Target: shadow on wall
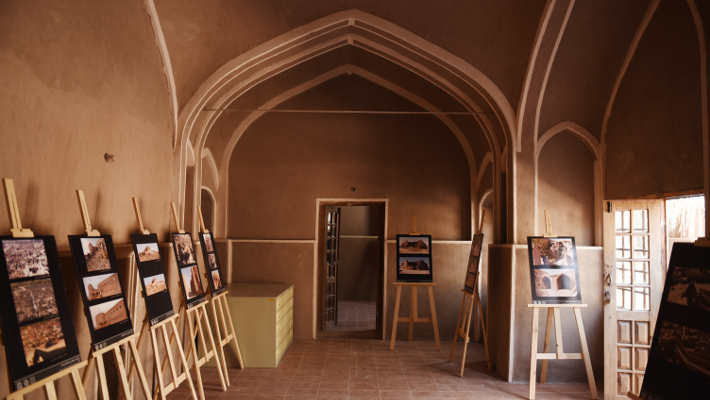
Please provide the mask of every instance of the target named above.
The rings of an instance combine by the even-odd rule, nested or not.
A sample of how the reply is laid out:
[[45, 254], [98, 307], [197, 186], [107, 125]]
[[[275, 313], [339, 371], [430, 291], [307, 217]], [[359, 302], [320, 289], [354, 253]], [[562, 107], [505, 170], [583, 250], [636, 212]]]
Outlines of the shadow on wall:
[[341, 207], [340, 248], [338, 276], [338, 301], [352, 301], [375, 302], [377, 297], [377, 271], [379, 263], [378, 256], [378, 233], [381, 221], [380, 206], [352, 206], [348, 207]]

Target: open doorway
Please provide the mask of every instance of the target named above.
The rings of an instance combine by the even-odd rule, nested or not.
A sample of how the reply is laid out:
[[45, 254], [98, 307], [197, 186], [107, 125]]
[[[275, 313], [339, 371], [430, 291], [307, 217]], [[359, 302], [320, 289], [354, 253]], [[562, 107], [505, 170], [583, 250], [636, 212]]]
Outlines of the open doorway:
[[318, 281], [319, 299], [319, 336], [381, 337], [383, 330], [383, 304], [385, 209], [385, 201], [328, 201], [319, 204], [319, 225], [318, 248], [320, 248]]

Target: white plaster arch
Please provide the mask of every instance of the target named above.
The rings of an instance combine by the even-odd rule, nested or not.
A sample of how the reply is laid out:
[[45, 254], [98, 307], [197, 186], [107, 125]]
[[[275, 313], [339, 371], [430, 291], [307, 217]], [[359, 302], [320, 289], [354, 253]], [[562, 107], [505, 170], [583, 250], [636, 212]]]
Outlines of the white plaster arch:
[[487, 152], [484, 157], [479, 168], [478, 167], [477, 180], [476, 178], [477, 183], [477, 187], [480, 187], [480, 184], [483, 178], [483, 174], [485, 171], [488, 164], [493, 164], [493, 155], [491, 152]]
[[556, 135], [563, 132], [568, 132], [572, 133], [581, 141], [585, 144], [593, 157], [594, 183], [594, 246], [602, 246], [603, 219], [602, 216], [603, 200], [602, 183], [603, 180], [601, 146], [597, 139], [587, 130], [574, 122], [566, 121], [558, 124], [548, 130], [540, 139], [535, 141], [534, 166], [534, 178], [535, 176], [534, 189], [533, 226], [535, 234], [541, 234], [538, 222], [539, 209], [538, 174], [539, 166], [538, 162], [540, 153], [547, 142]]
[[219, 172], [213, 155], [209, 148], [202, 148], [202, 156], [203, 166], [205, 162], [212, 173], [214, 177], [216, 186], [214, 190], [219, 190], [220, 185], [219, 178]]
[[[213, 206], [211, 211], [212, 211], [211, 218], [212, 216], [211, 225], [211, 231], [214, 232], [217, 227], [218, 217], [217, 219], [218, 211], [218, 206], [215, 194], [209, 187], [205, 186], [200, 186], [200, 196], [202, 190], [208, 193], [212, 201]], [[200, 206], [202, 205], [200, 200]]]
[[[477, 224], [480, 228], [483, 216], [482, 214], [484, 201], [485, 202], [489, 197], [492, 197], [494, 192], [492, 187], [491, 189], [486, 190], [481, 196], [478, 202]], [[492, 204], [492, 208], [494, 209], [496, 204]]]
[[[187, 142], [194, 142], [198, 150], [204, 146], [204, 138], [220, 112], [204, 112], [205, 108], [218, 109], [234, 99], [236, 93], [248, 86], [253, 86], [258, 78], [263, 79], [304, 60], [345, 45], [355, 45], [396, 62], [423, 77], [444, 90], [457, 99], [472, 112], [480, 111], [481, 107], [465, 93], [469, 91], [482, 98], [494, 115], [493, 120], [487, 115], [475, 115], [497, 156], [500, 152], [500, 147], [515, 150], [515, 113], [500, 89], [488, 78], [473, 66], [441, 48], [385, 20], [358, 10], [348, 10], [339, 12], [304, 25], [267, 42], [243, 54], [221, 67], [204, 82], [190, 99], [180, 115], [178, 141], [175, 152], [173, 174], [173, 196], [180, 205], [180, 219], [184, 218], [184, 202], [186, 180]], [[446, 77], [406, 56], [405, 52], [415, 54], [418, 59], [462, 82], [457, 86]], [[293, 60], [293, 53], [304, 48], [308, 49], [299, 60]], [[507, 143], [498, 143], [496, 131], [501, 131]], [[368, 39], [356, 33], [361, 31]], [[201, 171], [197, 170], [195, 176], [199, 177]], [[197, 187], [198, 182], [191, 182]]]

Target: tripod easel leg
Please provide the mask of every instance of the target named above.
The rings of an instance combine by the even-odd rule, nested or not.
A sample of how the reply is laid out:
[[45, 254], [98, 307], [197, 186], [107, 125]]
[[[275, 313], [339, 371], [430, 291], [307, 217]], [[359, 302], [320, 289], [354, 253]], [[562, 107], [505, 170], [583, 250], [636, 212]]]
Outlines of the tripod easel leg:
[[409, 331], [408, 340], [410, 343], [413, 339], [413, 333], [414, 321], [417, 317], [417, 286], [412, 284], [411, 288], [410, 309]]
[[484, 317], [480, 297], [477, 289], [475, 292], [475, 298], [477, 302], [480, 315], [481, 326], [483, 335], [483, 340], [486, 357], [487, 366], [490, 371], [492, 368], [489, 353], [487, 342], [487, 335], [485, 318]]
[[455, 332], [455, 334], [450, 355], [449, 361], [451, 362], [452, 361], [458, 337], [460, 336], [459, 330], [461, 326], [461, 319], [464, 312], [464, 308], [466, 303], [466, 293], [464, 292], [460, 311]]
[[474, 305], [474, 296], [466, 296], [469, 298], [466, 305], [466, 310], [467, 312], [464, 316], [464, 321], [466, 325], [466, 328], [464, 336], [464, 340], [463, 357], [460, 370], [459, 376], [463, 377], [465, 365], [465, 361], [467, 350], [468, 344], [470, 340], [470, 327]]
[[428, 288], [429, 297], [431, 312], [432, 320], [437, 351], [441, 350], [440, 340], [439, 335], [437, 319], [434, 300], [433, 287], [429, 285]]
[[[553, 321], [553, 308], [548, 308], [546, 327], [545, 333], [544, 346], [543, 353], [548, 353], [550, 349], [551, 340], [551, 336]], [[542, 363], [540, 383], [545, 383], [548, 366], [548, 360], [544, 359]]]
[[535, 399], [535, 389], [537, 370], [537, 362], [538, 328], [539, 308], [533, 308], [532, 328], [531, 341], [530, 371], [530, 380], [529, 399]]
[[395, 346], [395, 342], [397, 330], [401, 297], [402, 286], [398, 285], [397, 286], [394, 315], [393, 316], [393, 322], [391, 342], [390, 350], [394, 350]]
[[[244, 366], [243, 362], [238, 343], [237, 337], [232, 320], [230, 311], [226, 296], [222, 296], [223, 306], [223, 313], [225, 309], [227, 317], [229, 330], [227, 331], [229, 335], [232, 335], [239, 364], [240, 368], [243, 370]], [[227, 367], [225, 362], [225, 371]]]
[[79, 373], [74, 369], [70, 374], [71, 379], [73, 388], [76, 395], [79, 400], [87, 400], [85, 392]]
[[585, 366], [587, 376], [591, 394], [593, 399], [597, 399], [598, 397], [595, 380], [593, 373], [592, 367], [587, 344], [585, 331], [584, 330], [582, 317], [580, 308], [573, 308], [577, 324], [580, 339]]

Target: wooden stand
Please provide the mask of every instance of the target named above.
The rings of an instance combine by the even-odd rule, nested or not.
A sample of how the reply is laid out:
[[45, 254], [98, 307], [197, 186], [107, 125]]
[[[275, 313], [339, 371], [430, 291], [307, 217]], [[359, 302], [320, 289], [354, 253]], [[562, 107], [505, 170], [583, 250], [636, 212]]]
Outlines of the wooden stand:
[[[413, 341], [413, 324], [416, 322], [425, 322], [433, 324], [436, 346], [437, 350], [441, 351], [436, 313], [433, 291], [433, 287], [437, 283], [429, 282], [424, 283], [414, 282], [395, 282], [394, 284], [397, 288], [394, 314], [390, 349], [394, 351], [397, 328], [397, 322], [409, 322], [409, 341]], [[432, 318], [419, 318], [417, 315], [417, 288], [420, 286], [426, 286], [428, 289]], [[399, 310], [402, 290], [402, 286], [411, 286], [410, 314], [409, 317], [399, 317]]]
[[[190, 338], [188, 349], [193, 360], [193, 366], [201, 400], [205, 400], [204, 391], [201, 375], [200, 367], [213, 358], [214, 356], [223, 391], [227, 391], [227, 383], [220, 359], [217, 355], [217, 348], [215, 344], [206, 309], [207, 301], [188, 309], [183, 297], [183, 304], [178, 314], [184, 309], [187, 317], [186, 322], [189, 328]], [[171, 202], [171, 208], [175, 223], [179, 233], [186, 233], [181, 229], [177, 215], [177, 210], [174, 202]], [[198, 357], [198, 345], [201, 343], [202, 357]], [[209, 341], [210, 347], [206, 346]], [[206, 336], [203, 329], [207, 331]]]
[[[592, 399], [598, 399], [598, 395], [587, 344], [580, 308], [588, 306], [585, 304], [531, 304], [527, 306], [533, 309], [530, 368], [530, 384], [529, 399], [535, 399], [535, 390], [537, 367], [537, 360], [543, 360], [541, 372], [540, 383], [545, 383], [547, 372], [548, 360], [577, 359], [584, 359], [586, 372]], [[582, 353], [565, 353], [563, 348], [561, 319], [560, 316], [560, 308], [573, 308], [577, 325], [581, 345]], [[546, 307], [548, 311], [543, 353], [538, 353], [538, 330], [539, 310]], [[550, 343], [553, 321], [554, 321], [556, 348], [556, 353], [550, 353]]]
[[[481, 303], [477, 288], [474, 283], [474, 293], [470, 294], [462, 289], [463, 295], [461, 309], [459, 315], [451, 352], [449, 361], [453, 360], [454, 353], [458, 337], [462, 338], [464, 342], [463, 352], [459, 377], [463, 377], [466, 358], [467, 348], [470, 338], [470, 327], [473, 316], [473, 311], [476, 303], [478, 306], [478, 312], [480, 312], [487, 366], [490, 371], [491, 365], [487, 343], [487, 335]], [[477, 282], [478, 277], [475, 278]]]

